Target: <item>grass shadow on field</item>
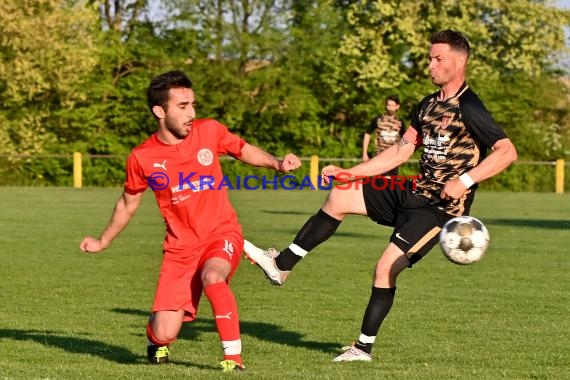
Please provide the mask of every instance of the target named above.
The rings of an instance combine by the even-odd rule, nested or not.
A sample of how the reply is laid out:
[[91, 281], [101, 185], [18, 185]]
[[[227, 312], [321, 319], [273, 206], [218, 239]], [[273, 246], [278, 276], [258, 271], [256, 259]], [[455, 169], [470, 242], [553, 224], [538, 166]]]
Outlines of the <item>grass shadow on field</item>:
[[[285, 345], [306, 348], [312, 350], [321, 351], [327, 353], [337, 353], [339, 348], [339, 342], [333, 342], [311, 341], [303, 339], [303, 334], [293, 331], [283, 329], [283, 327], [275, 324], [245, 321], [240, 321], [241, 333], [247, 335], [263, 340]], [[215, 322], [213, 319], [198, 319], [192, 322], [184, 324], [178, 338], [188, 340], [196, 340], [201, 333], [210, 333], [216, 331]], [[116, 308], [111, 311], [125, 314], [134, 315], [148, 315], [148, 312], [136, 309]]]
[[132, 315], [148, 317], [150, 316], [150, 311], [146, 310], [142, 310], [127, 308], [114, 308], [110, 311], [121, 314]]
[[[144, 355], [137, 355], [123, 347], [109, 344], [103, 342], [82, 338], [63, 336], [61, 332], [49, 331], [27, 330], [0, 329], [0, 340], [5, 338], [14, 340], [25, 341], [33, 341], [49, 347], [57, 348], [75, 354], [84, 354], [99, 357], [106, 360], [120, 364], [147, 364], [146, 350]], [[177, 360], [173, 360], [171, 364], [181, 365], [206, 370], [217, 370], [218, 366], [203, 365], [185, 361]], [[142, 310], [139, 314], [148, 315], [148, 312], [143, 313]]]
[[[339, 342], [328, 342], [304, 340], [303, 338], [303, 334], [290, 330], [286, 330], [281, 326], [274, 324], [259, 322], [242, 321], [240, 322], [242, 333], [255, 337], [258, 339], [280, 344], [291, 346], [300, 347], [312, 350], [319, 351], [326, 353], [337, 353], [339, 348]], [[214, 320], [209, 320], [210, 324], [214, 324]]]
[[58, 348], [71, 353], [80, 354], [85, 354], [100, 357], [107, 360], [121, 364], [136, 364], [142, 359], [147, 358], [136, 354], [122, 347], [94, 340], [68, 336], [63, 336], [63, 332], [51, 331], [30, 330], [0, 329], [0, 339], [9, 339], [23, 341], [33, 341], [46, 346]]
[[[284, 345], [304, 348], [317, 351], [321, 351], [327, 353], [336, 353], [339, 348], [339, 344], [335, 342], [308, 341], [303, 339], [303, 334], [290, 330], [286, 330], [281, 326], [274, 324], [259, 322], [242, 321], [241, 320], [240, 325], [242, 335], [248, 335], [258, 339]], [[215, 322], [213, 319], [201, 319], [185, 325], [180, 333], [179, 337], [183, 339], [187, 339], [191, 340], [196, 338], [201, 332], [211, 332], [216, 331]]]
[[[345, 231], [337, 230], [334, 234], [334, 238], [355, 238], [378, 239], [384, 236], [379, 232], [378, 234], [368, 233], [362, 233], [351, 231]], [[294, 230], [295, 229], [289, 229], [287, 230], [283, 229], [278, 230], [282, 233], [287, 233], [293, 239], [299, 231], [298, 229]], [[255, 240], [251, 241], [255, 244]], [[263, 248], [263, 245], [258, 247]], [[279, 246], [274, 248], [280, 248]], [[299, 229], [301, 226], [299, 224]]]
[[281, 215], [313, 215], [314, 213], [315, 212], [297, 211], [290, 210], [286, 211], [268, 210], [260, 210], [259, 212], [263, 213]]
[[488, 225], [508, 226], [521, 227], [537, 228], [548, 229], [570, 229], [570, 220], [557, 220], [535, 219], [484, 219], [484, 223]]

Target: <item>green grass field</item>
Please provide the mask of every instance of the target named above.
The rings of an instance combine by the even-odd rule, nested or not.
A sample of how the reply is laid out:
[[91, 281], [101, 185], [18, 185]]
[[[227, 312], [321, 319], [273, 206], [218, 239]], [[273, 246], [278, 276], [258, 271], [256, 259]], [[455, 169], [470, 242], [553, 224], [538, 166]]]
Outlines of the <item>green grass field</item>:
[[[246, 372], [239, 377], [258, 379], [570, 379], [570, 196], [550, 194], [480, 193], [477, 197], [472, 214], [485, 222], [491, 233], [491, 245], [483, 261], [471, 266], [457, 266], [445, 260], [438, 247], [412, 269], [401, 274], [394, 308], [381, 329], [371, 363], [330, 363], [341, 347], [357, 338], [371, 283], [372, 269], [391, 231], [362, 217], [348, 217], [333, 238], [315, 250], [298, 265], [283, 288], [271, 287], [258, 268], [243, 261], [232, 284], [240, 308]], [[0, 252], [1, 264], [0, 355], [0, 379], [221, 379], [217, 364], [221, 359], [221, 350], [207, 298], [203, 298], [198, 320], [184, 327], [179, 340], [171, 347], [173, 365], [153, 366], [146, 364], [144, 328], [152, 300], [160, 259], [164, 228], [151, 194], [146, 195], [138, 215], [111, 248], [99, 255], [81, 254], [77, 246], [85, 234], [97, 235], [106, 223], [120, 189], [0, 188]], [[281, 248], [288, 245], [299, 227], [319, 208], [326, 193], [305, 191], [237, 191], [230, 194], [242, 222], [246, 238], [261, 245]]]

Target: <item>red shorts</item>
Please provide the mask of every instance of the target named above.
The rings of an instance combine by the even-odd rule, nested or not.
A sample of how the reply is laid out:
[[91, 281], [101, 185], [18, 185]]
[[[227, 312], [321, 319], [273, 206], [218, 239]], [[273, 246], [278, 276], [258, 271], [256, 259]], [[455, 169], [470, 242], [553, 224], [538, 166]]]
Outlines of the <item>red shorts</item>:
[[239, 231], [229, 231], [209, 241], [187, 254], [165, 252], [163, 259], [152, 309], [152, 312], [168, 310], [185, 310], [184, 322], [195, 320], [203, 288], [201, 278], [201, 271], [205, 262], [210, 258], [217, 257], [227, 260], [231, 265], [231, 272], [227, 280], [228, 284], [240, 263], [243, 246], [243, 239]]

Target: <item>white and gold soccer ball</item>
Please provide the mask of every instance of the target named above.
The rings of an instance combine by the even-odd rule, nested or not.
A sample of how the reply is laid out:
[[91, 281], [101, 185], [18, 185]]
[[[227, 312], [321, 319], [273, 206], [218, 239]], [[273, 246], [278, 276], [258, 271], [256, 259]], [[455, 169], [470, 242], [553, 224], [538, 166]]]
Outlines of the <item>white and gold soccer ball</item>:
[[456, 264], [465, 265], [474, 263], [480, 260], [486, 252], [490, 241], [490, 237], [486, 226], [479, 220], [470, 216], [459, 216], [448, 221], [443, 227], [441, 232], [439, 241], [443, 254], [452, 262]]

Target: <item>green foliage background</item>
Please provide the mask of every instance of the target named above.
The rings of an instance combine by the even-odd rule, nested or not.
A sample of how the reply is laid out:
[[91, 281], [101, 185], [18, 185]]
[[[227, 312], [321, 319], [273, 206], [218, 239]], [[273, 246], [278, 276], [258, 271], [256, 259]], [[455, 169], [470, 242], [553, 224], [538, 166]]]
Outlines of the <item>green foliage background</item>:
[[[419, 99], [437, 90], [426, 77], [429, 37], [433, 32], [447, 27], [463, 31], [469, 38], [473, 49], [469, 82], [513, 140], [523, 161], [551, 161], [558, 158], [570, 159], [570, 128], [565, 27], [570, 23], [569, 12], [552, 7], [552, 2], [531, 0], [478, 0], [475, 7], [471, 1], [439, 0], [434, 2], [385, 0], [379, 1], [307, 0], [210, 1], [190, 0], [26, 0], [0, 3], [0, 165], [0, 184], [71, 185], [71, 153], [77, 151], [84, 153], [84, 178], [87, 186], [121, 186], [124, 162], [128, 152], [157, 128], [146, 106], [145, 91], [151, 77], [168, 69], [183, 69], [193, 80], [199, 103], [198, 116], [216, 118], [247, 140], [279, 156], [291, 151], [301, 156], [359, 158], [362, 134], [370, 119], [383, 110], [384, 96], [396, 92], [403, 101], [402, 114], [405, 120]], [[517, 178], [497, 179], [486, 186], [496, 189], [551, 191], [551, 168], [520, 165], [510, 172]], [[228, 175], [239, 175], [239, 165], [227, 165]]]

